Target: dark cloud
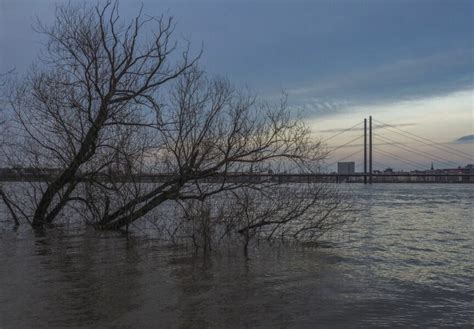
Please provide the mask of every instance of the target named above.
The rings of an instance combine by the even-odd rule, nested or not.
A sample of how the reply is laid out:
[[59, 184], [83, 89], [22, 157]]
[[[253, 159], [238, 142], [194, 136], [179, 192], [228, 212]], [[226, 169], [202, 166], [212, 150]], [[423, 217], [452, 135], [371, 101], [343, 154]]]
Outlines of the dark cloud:
[[474, 71], [474, 64], [472, 60], [473, 50], [471, 46], [467, 48], [442, 50], [436, 53], [427, 55], [413, 53], [411, 58], [394, 59], [390, 62], [381, 64], [376, 62], [368, 64], [368, 66], [354, 66], [343, 72], [335, 72], [331, 77], [321, 77], [315, 84], [289, 90], [289, 94], [303, 99], [313, 97], [326, 102], [336, 99], [348, 99], [356, 103], [367, 103], [381, 101], [398, 101], [447, 93], [470, 88], [474, 85], [471, 72]]
[[[280, 1], [258, 0], [247, 1], [187, 0], [167, 0], [161, 1], [143, 0], [145, 13], [153, 15], [168, 14], [175, 16], [177, 24], [175, 35], [189, 41], [198, 49], [204, 43], [204, 55], [200, 63], [209, 71], [227, 76], [238, 85], [247, 85], [263, 95], [278, 93], [281, 88], [288, 90], [291, 98], [307, 99], [314, 97], [326, 103], [315, 107], [316, 114], [329, 115], [341, 109], [330, 102], [345, 100], [358, 103], [436, 94], [453, 91], [472, 86], [472, 74], [474, 70], [472, 41], [473, 37], [472, 22], [473, 2], [468, 0], [448, 1], [329, 1]], [[20, 72], [32, 61], [40, 46], [38, 36], [31, 29], [32, 18], [36, 16], [46, 23], [51, 23], [54, 15], [54, 3], [66, 0], [0, 0], [0, 73], [16, 66]], [[141, 1], [122, 1], [120, 16], [126, 20], [139, 10]]]
[[465, 135], [467, 136], [463, 136], [455, 140], [454, 142], [459, 143], [470, 143], [474, 142], [474, 135]]

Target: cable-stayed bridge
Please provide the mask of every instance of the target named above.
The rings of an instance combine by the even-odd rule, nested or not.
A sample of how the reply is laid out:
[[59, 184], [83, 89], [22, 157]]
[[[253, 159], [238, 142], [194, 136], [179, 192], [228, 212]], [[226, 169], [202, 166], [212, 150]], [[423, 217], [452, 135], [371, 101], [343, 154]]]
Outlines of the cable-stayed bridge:
[[[329, 160], [325, 165], [323, 170], [329, 175], [335, 175], [339, 177], [345, 177], [349, 180], [360, 182], [370, 183], [374, 181], [379, 182], [472, 182], [474, 178], [474, 154], [463, 151], [451, 143], [441, 143], [406, 130], [400, 128], [396, 125], [386, 123], [369, 117], [348, 127], [323, 140], [327, 145], [329, 153]], [[412, 170], [394, 170], [394, 164]], [[330, 144], [334, 139], [343, 140], [337, 145]], [[338, 170], [330, 170], [338, 164]]]
[[[236, 182], [244, 181], [254, 183], [272, 182], [279, 183], [300, 183], [323, 182], [340, 183], [344, 182], [359, 183], [474, 183], [474, 156], [471, 143], [470, 153], [462, 150], [450, 143], [441, 143], [390, 124], [369, 117], [346, 128], [340, 129], [334, 134], [322, 140], [323, 145], [329, 153], [328, 159], [317, 172], [305, 173], [258, 173], [238, 172], [221, 175], [217, 174], [205, 180], [211, 183]], [[48, 180], [54, 173], [54, 169], [49, 172], [28, 171], [28, 167], [19, 170], [4, 168], [0, 168], [0, 181], [41, 181]], [[164, 181], [172, 177], [172, 173], [164, 174], [139, 174], [134, 180], [146, 182]], [[119, 181], [130, 181], [130, 176], [116, 173], [114, 177]], [[403, 166], [404, 170], [395, 170], [393, 164]]]

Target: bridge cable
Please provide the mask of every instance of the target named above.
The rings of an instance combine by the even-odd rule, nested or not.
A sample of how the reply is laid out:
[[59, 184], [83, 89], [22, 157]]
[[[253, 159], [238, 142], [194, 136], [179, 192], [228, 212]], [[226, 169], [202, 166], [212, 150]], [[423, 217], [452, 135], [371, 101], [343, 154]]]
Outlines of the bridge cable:
[[353, 139], [348, 142], [345, 143], [332, 148], [330, 148], [331, 152], [333, 152], [339, 149], [349, 145], [350, 144], [359, 139], [363, 137], [363, 135], [360, 135]]
[[[377, 135], [373, 134], [379, 139], [386, 142], [392, 142], [391, 146], [392, 145], [406, 151], [412, 151], [417, 153], [418, 154], [423, 154], [425, 157], [442, 164], [450, 166], [453, 164], [456, 166], [459, 166], [459, 163], [454, 162], [448, 159], [438, 156], [433, 156], [428, 153], [409, 146], [403, 143], [399, 142], [398, 142], [387, 137], [381, 137], [381, 136], [377, 134]], [[441, 161], [441, 160], [445, 160], [446, 161]]]
[[345, 160], [351, 157], [352, 156], [357, 155], [355, 154], [360, 153], [360, 150], [358, 150], [342, 158], [338, 159], [338, 160], [328, 164], [327, 166], [329, 167], [330, 166], [337, 164], [337, 163]]
[[376, 149], [377, 153], [379, 153], [396, 160], [398, 161], [402, 161], [403, 162], [419, 168], [426, 170], [426, 166], [425, 165], [408, 159], [398, 156], [394, 156], [386, 152]]
[[[462, 157], [468, 160], [472, 161], [473, 155], [456, 149], [451, 147], [451, 148], [445, 147], [442, 143], [438, 143], [432, 140], [400, 129], [392, 125], [373, 119], [375, 121], [383, 125], [378, 127], [387, 129], [394, 132], [398, 134], [417, 141], [429, 146], [432, 146], [441, 150], [445, 152], [450, 153], [459, 157]], [[395, 129], [401, 132], [393, 131]], [[427, 141], [433, 144], [425, 143]], [[408, 135], [414, 136], [415, 137], [406, 136]], [[392, 128], [390, 129], [386, 127]]]
[[331, 136], [328, 138], [322, 140], [321, 142], [325, 142], [342, 134], [345, 132], [349, 131], [358, 126], [362, 124], [364, 122], [360, 122], [356, 124], [335, 134]]
[[382, 167], [383, 169], [383, 167], [387, 168], [391, 168], [391, 166], [381, 162], [373, 160], [373, 164], [374, 163]]

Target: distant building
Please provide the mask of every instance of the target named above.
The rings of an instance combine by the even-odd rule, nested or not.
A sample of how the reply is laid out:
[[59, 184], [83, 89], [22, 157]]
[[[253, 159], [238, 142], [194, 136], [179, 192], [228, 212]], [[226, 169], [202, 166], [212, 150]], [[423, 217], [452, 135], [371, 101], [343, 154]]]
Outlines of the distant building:
[[355, 162], [338, 162], [337, 167], [338, 168], [337, 173], [340, 174], [351, 174], [355, 173]]

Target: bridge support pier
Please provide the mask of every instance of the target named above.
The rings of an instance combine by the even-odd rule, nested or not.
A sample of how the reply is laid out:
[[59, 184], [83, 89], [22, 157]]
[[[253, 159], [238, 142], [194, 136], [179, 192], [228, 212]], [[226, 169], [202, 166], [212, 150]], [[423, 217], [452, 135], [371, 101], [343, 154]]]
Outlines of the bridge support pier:
[[369, 184], [372, 184], [372, 118], [373, 117], [369, 116]]
[[364, 184], [367, 184], [367, 120], [368, 119], [364, 118]]

